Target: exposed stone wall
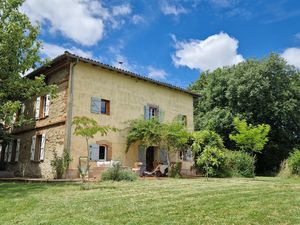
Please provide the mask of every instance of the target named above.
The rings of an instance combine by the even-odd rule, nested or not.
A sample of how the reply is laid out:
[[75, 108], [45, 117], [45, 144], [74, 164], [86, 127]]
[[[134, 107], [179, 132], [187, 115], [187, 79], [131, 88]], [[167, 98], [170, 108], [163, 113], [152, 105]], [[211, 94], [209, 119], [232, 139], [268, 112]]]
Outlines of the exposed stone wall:
[[[54, 177], [54, 172], [50, 164], [53, 157], [54, 150], [60, 157], [63, 152], [64, 146], [65, 126], [63, 125], [53, 127], [36, 131], [30, 131], [16, 137], [21, 139], [20, 148], [19, 162], [14, 163], [9, 165], [9, 171], [14, 171], [15, 176], [52, 178]], [[36, 135], [39, 134], [46, 134], [45, 151], [45, 157], [44, 161], [35, 162], [30, 160], [31, 154], [31, 148], [32, 136]]]
[[[51, 99], [49, 109], [49, 116], [35, 121], [35, 98], [31, 101], [26, 102], [25, 109], [25, 117], [33, 119], [33, 123], [13, 130], [15, 137], [21, 139], [20, 148], [19, 162], [8, 165], [8, 170], [15, 172], [15, 176], [35, 177], [52, 178], [54, 177], [54, 172], [50, 164], [53, 157], [53, 153], [55, 150], [60, 157], [63, 152], [65, 141], [65, 136], [66, 128], [65, 124], [67, 112], [68, 84], [68, 67], [65, 67], [60, 70], [47, 76], [47, 84], [56, 84], [58, 88], [56, 97]], [[30, 160], [32, 136], [39, 134], [46, 134], [45, 153], [45, 157], [43, 162], [34, 162]]]

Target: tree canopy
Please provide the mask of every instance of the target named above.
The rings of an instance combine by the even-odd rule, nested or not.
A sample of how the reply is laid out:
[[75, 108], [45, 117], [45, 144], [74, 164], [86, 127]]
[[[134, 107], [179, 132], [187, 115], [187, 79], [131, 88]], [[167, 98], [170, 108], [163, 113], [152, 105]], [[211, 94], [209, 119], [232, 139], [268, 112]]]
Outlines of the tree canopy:
[[[27, 16], [19, 11], [19, 9], [23, 2], [23, 0], [1, 0], [0, 3], [0, 125], [0, 140], [8, 140], [10, 137], [10, 130], [14, 124], [14, 114], [21, 108], [21, 104], [35, 96], [46, 93], [54, 93], [56, 86], [47, 86], [43, 76], [36, 77], [35, 79], [30, 79], [24, 76], [25, 73], [41, 65], [42, 61], [39, 55], [39, 51], [41, 44], [37, 39], [39, 32], [38, 27], [31, 24]], [[23, 119], [16, 125], [22, 125], [22, 122], [27, 122], [31, 120], [25, 118], [19, 117]], [[3, 150], [1, 154], [5, 154]]]
[[299, 70], [288, 64], [276, 54], [272, 54], [263, 60], [251, 59], [230, 67], [221, 68], [211, 72], [203, 72], [198, 80], [189, 87], [192, 91], [199, 93], [201, 97], [195, 102], [195, 128], [199, 130], [206, 129], [215, 131], [220, 134], [224, 141], [226, 147], [231, 149], [236, 145], [229, 139], [229, 135], [234, 129], [233, 118], [237, 116], [254, 125], [263, 124], [268, 124], [272, 127], [269, 136], [269, 141], [261, 155], [258, 155], [257, 169], [261, 172], [269, 172], [279, 167], [280, 163], [294, 147], [300, 144], [300, 75]]

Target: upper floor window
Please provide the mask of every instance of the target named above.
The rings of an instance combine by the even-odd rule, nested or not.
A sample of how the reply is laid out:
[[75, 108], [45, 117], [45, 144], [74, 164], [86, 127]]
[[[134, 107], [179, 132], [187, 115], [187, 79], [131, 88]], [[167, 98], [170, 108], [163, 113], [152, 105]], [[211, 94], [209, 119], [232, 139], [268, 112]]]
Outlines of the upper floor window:
[[98, 97], [92, 97], [91, 100], [91, 113], [102, 114], [109, 115], [110, 113], [110, 102], [109, 100], [101, 99]]
[[108, 115], [110, 114], [110, 101], [108, 100], [101, 99], [101, 114], [105, 114]]
[[36, 109], [35, 118], [37, 119], [41, 119], [46, 117], [49, 116], [50, 97], [50, 95], [44, 95], [46, 96], [41, 96], [37, 97], [36, 102]]
[[159, 118], [160, 116], [160, 110], [158, 106], [149, 105], [145, 105], [147, 106], [144, 106], [144, 117], [147, 121], [147, 119], [156, 118], [154, 117]]

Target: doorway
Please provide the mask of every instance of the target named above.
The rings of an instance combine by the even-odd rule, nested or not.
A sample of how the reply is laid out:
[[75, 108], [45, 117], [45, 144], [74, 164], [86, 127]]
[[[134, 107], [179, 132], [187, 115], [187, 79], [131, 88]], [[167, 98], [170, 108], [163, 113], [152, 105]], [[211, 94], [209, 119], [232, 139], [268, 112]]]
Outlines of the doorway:
[[148, 147], [146, 151], [146, 171], [150, 172], [151, 171], [155, 168], [153, 168], [154, 157], [155, 149], [152, 145], [151, 147]]

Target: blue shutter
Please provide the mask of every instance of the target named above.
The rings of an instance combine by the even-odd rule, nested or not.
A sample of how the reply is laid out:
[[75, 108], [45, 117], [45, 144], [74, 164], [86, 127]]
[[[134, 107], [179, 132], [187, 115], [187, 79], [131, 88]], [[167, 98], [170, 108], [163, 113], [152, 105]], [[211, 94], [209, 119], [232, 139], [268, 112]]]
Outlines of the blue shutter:
[[91, 97], [91, 113], [93, 113], [100, 114], [101, 112], [101, 99], [98, 97]]
[[150, 106], [146, 105], [144, 107], [144, 118], [145, 120], [149, 120], [150, 118], [149, 111], [149, 107]]
[[167, 150], [163, 149], [160, 149], [160, 162], [165, 165], [169, 164], [168, 163], [168, 154]]
[[138, 161], [141, 162], [142, 162], [141, 171], [141, 176], [145, 170], [146, 172], [146, 147], [142, 145], [141, 144], [138, 148]]

